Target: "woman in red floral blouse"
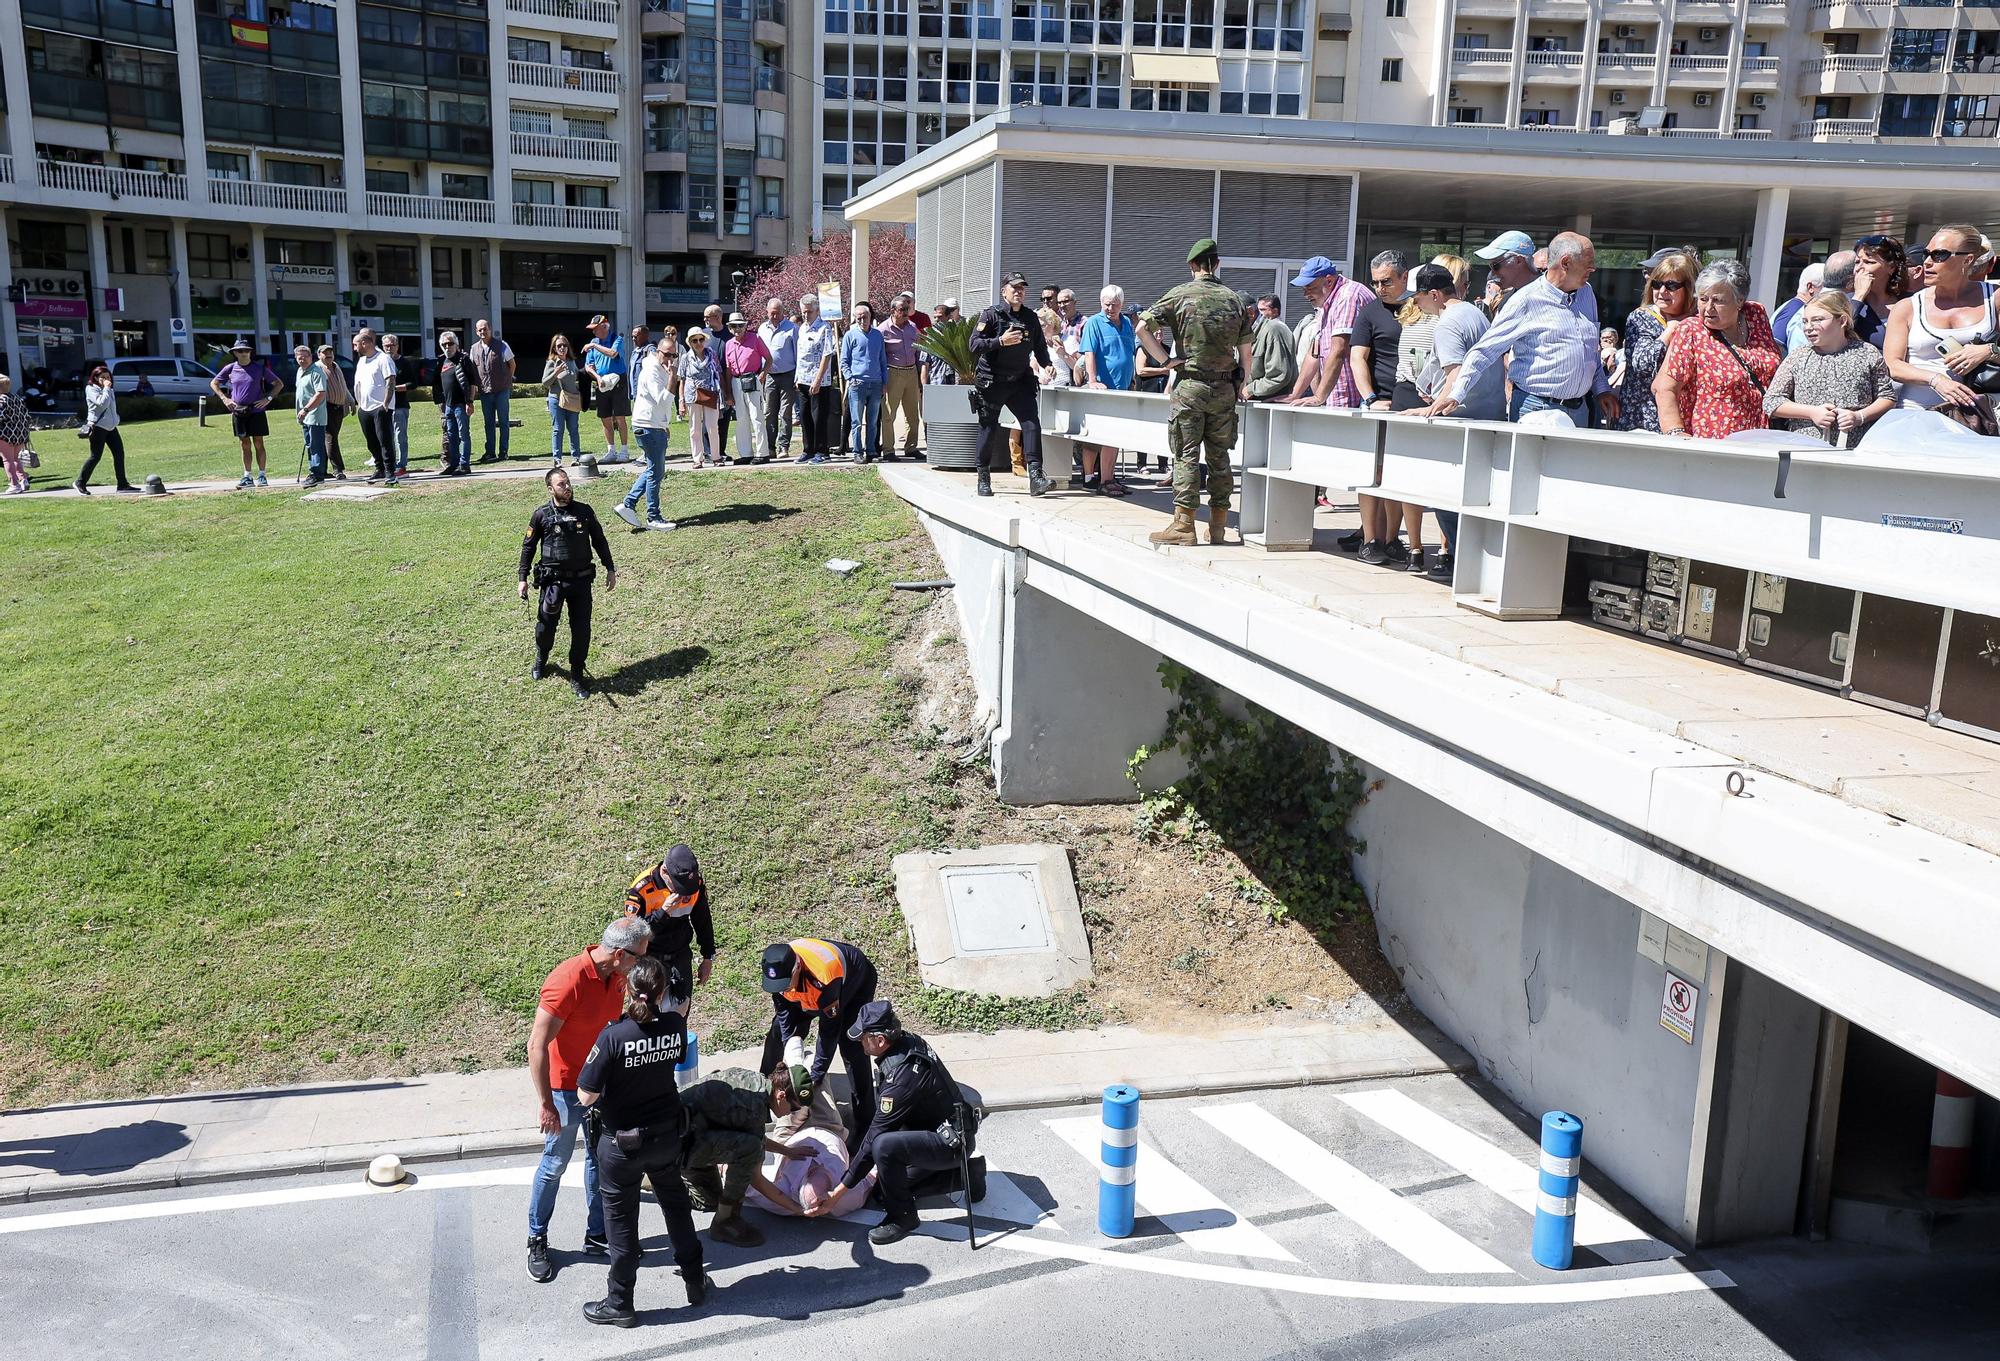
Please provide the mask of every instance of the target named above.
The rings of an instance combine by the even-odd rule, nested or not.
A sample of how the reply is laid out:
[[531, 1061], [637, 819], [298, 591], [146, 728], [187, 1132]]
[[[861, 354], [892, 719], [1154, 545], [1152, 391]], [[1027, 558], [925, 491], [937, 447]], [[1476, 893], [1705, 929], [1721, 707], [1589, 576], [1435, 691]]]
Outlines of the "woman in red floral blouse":
[[1762, 305], [1745, 301], [1750, 286], [1747, 269], [1736, 259], [1719, 259], [1702, 268], [1695, 285], [1696, 315], [1675, 323], [1653, 389], [1659, 408], [1661, 434], [1721, 439], [1742, 430], [1765, 428], [1764, 395], [1783, 357]]

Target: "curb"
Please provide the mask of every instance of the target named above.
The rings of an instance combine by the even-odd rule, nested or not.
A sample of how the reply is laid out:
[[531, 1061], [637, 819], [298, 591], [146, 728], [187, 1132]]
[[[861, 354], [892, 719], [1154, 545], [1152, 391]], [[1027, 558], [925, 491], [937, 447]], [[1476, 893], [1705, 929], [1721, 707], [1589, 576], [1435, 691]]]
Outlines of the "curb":
[[[98, 1177], [36, 1177], [15, 1186], [0, 1185], [0, 1204], [36, 1203], [89, 1196], [172, 1189], [281, 1176], [362, 1170], [381, 1152], [394, 1151], [406, 1165], [539, 1153], [543, 1141], [539, 1132], [490, 1131], [459, 1136], [441, 1136], [367, 1144], [350, 1144], [192, 1160], [157, 1169], [140, 1168]], [[1470, 1058], [1419, 1065], [1334, 1062], [1194, 1075], [1147, 1089], [1146, 1097], [1156, 1100], [1474, 1072]], [[1041, 1088], [1026, 1088], [983, 1098], [986, 1111], [1002, 1112], [1084, 1105], [1100, 1099], [1100, 1088], [1073, 1083]]]

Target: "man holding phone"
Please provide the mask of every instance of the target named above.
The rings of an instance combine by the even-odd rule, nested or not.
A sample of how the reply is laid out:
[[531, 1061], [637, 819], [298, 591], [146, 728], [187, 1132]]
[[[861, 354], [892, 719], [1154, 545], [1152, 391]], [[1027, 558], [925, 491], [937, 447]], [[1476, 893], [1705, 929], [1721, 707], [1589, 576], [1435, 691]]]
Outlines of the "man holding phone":
[[1001, 285], [1002, 304], [983, 310], [969, 340], [975, 359], [974, 407], [980, 424], [977, 495], [993, 496], [990, 478], [994, 460], [1007, 441], [999, 426], [1003, 411], [1012, 411], [1020, 428], [1031, 496], [1044, 496], [1053, 484], [1044, 477], [1039, 419], [1039, 379], [1051, 370], [1040, 318], [1026, 306], [1028, 280], [1017, 271], [1006, 276]]

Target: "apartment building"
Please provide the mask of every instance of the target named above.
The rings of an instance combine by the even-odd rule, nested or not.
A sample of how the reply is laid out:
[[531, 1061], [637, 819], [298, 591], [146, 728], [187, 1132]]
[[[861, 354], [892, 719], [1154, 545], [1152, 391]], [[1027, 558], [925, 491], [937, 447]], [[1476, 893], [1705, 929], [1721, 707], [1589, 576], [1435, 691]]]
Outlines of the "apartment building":
[[2000, 0], [1378, 0], [806, 0], [816, 5], [812, 40], [823, 64], [814, 122], [820, 133], [816, 215], [837, 220], [838, 205], [872, 177], [1000, 107], [1028, 105], [1413, 125], [1479, 124], [1509, 128], [1741, 140], [2000, 142]]
[[92, 353], [207, 354], [244, 334], [279, 352], [370, 324], [420, 337], [427, 355], [439, 330], [497, 314], [504, 333], [530, 354], [590, 313], [683, 320], [724, 289], [733, 267], [793, 248], [784, 178], [786, 97], [777, 79], [791, 47], [777, 0], [0, 0], [0, 77], [7, 135], [0, 153], [0, 344], [10, 367], [71, 368]]

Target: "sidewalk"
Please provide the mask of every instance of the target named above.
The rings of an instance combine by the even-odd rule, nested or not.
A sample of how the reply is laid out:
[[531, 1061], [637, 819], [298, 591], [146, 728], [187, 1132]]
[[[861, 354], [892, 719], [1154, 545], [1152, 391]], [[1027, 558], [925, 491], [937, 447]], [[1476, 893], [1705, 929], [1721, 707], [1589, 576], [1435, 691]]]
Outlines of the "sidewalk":
[[[276, 1175], [362, 1168], [383, 1151], [413, 1163], [539, 1151], [535, 1105], [525, 1068], [476, 1073], [97, 1103], [0, 1114], [0, 1203], [162, 1188]], [[1095, 1102], [1105, 1085], [1125, 1081], [1158, 1098], [1471, 1070], [1470, 1058], [1418, 1016], [1405, 1024], [1370, 1006], [1359, 1020], [1241, 1024], [1212, 1031], [1154, 1032], [1125, 1027], [1054, 1033], [1023, 1031], [929, 1037], [958, 1080], [977, 1091], [991, 1111]], [[702, 1056], [704, 1073], [728, 1066], [756, 1067], [757, 1051]]]

